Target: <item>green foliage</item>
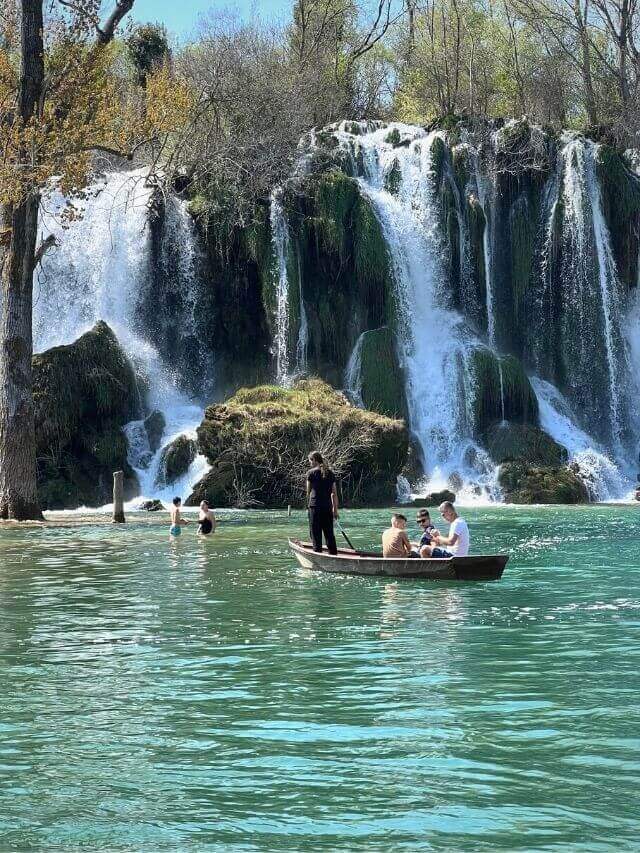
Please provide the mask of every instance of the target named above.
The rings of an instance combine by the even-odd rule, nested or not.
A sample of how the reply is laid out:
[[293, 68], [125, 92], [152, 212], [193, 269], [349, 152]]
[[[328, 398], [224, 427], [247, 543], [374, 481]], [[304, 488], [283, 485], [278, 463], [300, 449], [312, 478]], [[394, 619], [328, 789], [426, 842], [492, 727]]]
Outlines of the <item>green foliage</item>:
[[385, 287], [389, 274], [389, 260], [387, 246], [378, 220], [374, 213], [370, 203], [359, 193], [353, 209], [352, 221], [355, 269], [359, 282], [368, 287], [374, 286]]
[[361, 344], [361, 394], [365, 407], [391, 417], [407, 418], [407, 411], [404, 387], [404, 378], [398, 362], [393, 333], [389, 327], [364, 332]]
[[114, 334], [105, 323], [100, 322], [72, 344], [51, 349], [33, 357], [33, 373], [39, 492], [44, 509], [69, 508], [84, 504], [94, 506], [109, 502], [112, 485], [111, 475], [114, 470], [124, 470], [126, 475], [126, 492], [131, 497], [136, 488], [135, 477], [127, 462], [127, 443], [120, 427], [140, 413], [140, 399], [134, 370], [120, 347]]
[[526, 374], [519, 360], [512, 356], [498, 358], [488, 348], [477, 348], [473, 354], [471, 368], [474, 375], [475, 397], [473, 402], [475, 430], [478, 437], [484, 433], [491, 425], [502, 420], [504, 403], [504, 419], [509, 421], [534, 425], [538, 424], [538, 408], [537, 399]]
[[496, 464], [516, 461], [547, 466], [560, 466], [567, 462], [568, 455], [566, 449], [559, 444], [540, 428], [528, 424], [510, 423], [503, 424], [497, 423], [490, 426], [483, 436], [483, 444]]
[[384, 187], [386, 191], [394, 195], [397, 195], [402, 181], [402, 174], [399, 162], [396, 157], [384, 177]]
[[319, 380], [305, 380], [288, 389], [270, 385], [241, 390], [224, 403], [208, 407], [198, 433], [199, 447], [213, 468], [195, 488], [189, 503], [196, 503], [205, 497], [216, 505], [245, 505], [251, 503], [268, 506], [301, 505], [304, 495], [304, 473], [307, 467], [307, 454], [313, 449], [320, 449], [339, 476], [344, 500], [351, 502], [373, 503], [390, 501], [395, 491], [395, 481], [406, 459], [409, 438], [403, 422], [350, 406], [343, 396]]
[[165, 27], [157, 23], [153, 24], [147, 23], [136, 27], [126, 41], [127, 54], [136, 71], [139, 84], [145, 87], [147, 77], [151, 72], [169, 59], [171, 54]]
[[599, 150], [597, 166], [603, 204], [603, 211], [609, 227], [616, 264], [621, 278], [629, 289], [637, 284], [640, 231], [640, 179], [631, 172], [620, 151], [608, 145], [602, 145]]
[[589, 502], [589, 496], [585, 484], [570, 467], [552, 467], [536, 466], [521, 462], [511, 462], [500, 466], [499, 483], [507, 502], [525, 504], [580, 504]]
[[348, 223], [350, 215], [359, 196], [357, 183], [340, 171], [332, 170], [321, 177], [317, 184], [315, 197], [318, 220], [317, 227], [326, 248], [335, 252], [344, 260], [348, 243]]

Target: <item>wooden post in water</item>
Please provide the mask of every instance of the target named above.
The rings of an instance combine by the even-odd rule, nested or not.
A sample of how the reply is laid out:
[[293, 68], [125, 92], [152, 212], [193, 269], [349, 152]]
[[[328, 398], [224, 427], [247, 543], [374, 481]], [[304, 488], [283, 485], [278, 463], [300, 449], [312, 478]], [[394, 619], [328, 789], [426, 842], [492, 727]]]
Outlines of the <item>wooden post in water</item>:
[[123, 471], [118, 471], [113, 473], [113, 523], [125, 523], [125, 519], [123, 503]]

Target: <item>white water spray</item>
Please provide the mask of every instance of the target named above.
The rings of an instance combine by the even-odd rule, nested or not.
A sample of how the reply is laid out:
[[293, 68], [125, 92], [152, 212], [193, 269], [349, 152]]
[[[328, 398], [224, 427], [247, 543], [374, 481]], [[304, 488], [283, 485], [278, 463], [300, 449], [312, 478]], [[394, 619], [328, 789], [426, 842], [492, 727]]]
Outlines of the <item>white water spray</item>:
[[343, 380], [345, 392], [353, 404], [361, 408], [365, 408], [362, 393], [362, 350], [364, 339], [366, 332], [363, 332], [358, 338], [355, 344], [346, 366]]
[[[410, 428], [420, 446], [428, 479], [424, 491], [447, 483], [454, 473], [466, 481], [485, 482], [488, 476], [484, 465], [477, 466], [479, 454], [472, 437], [473, 423], [471, 408], [473, 392], [469, 358], [478, 341], [458, 313], [446, 307], [448, 300], [438, 202], [433, 185], [433, 144], [444, 136], [438, 132], [427, 134], [419, 128], [396, 123], [361, 134], [356, 137], [366, 174], [359, 179], [361, 191], [372, 203], [388, 247], [396, 289], [398, 355], [405, 376]], [[361, 339], [350, 357], [344, 384], [357, 397], [360, 387]], [[401, 178], [395, 194], [385, 189], [385, 179], [391, 169], [400, 169]], [[394, 147], [387, 139], [395, 128], [408, 144]], [[346, 149], [357, 143], [341, 129], [335, 135]]]
[[[179, 379], [148, 340], [137, 316], [141, 297], [148, 285], [151, 247], [148, 218], [154, 192], [144, 169], [126, 173], [111, 173], [87, 188], [86, 198], [73, 202], [81, 215], [67, 224], [62, 215], [66, 201], [56, 192], [50, 193], [43, 201], [40, 225], [41, 237], [54, 236], [57, 244], [46, 254], [38, 274], [34, 291], [34, 348], [38, 351], [73, 342], [99, 320], [104, 320], [111, 326], [124, 350], [147, 377], [149, 385], [148, 401], [150, 408], [162, 411], [167, 422], [159, 451], [153, 455], [137, 421], [124, 428], [130, 443], [129, 456], [139, 478], [142, 496], [167, 498], [172, 491], [182, 489], [185, 494], [201, 475], [206, 466], [202, 457], [196, 459], [183, 481], [163, 490], [156, 486], [157, 471], [163, 447], [177, 436], [186, 432], [191, 435], [202, 419], [203, 409], [188, 399], [178, 387]], [[182, 246], [180, 261], [187, 281], [194, 281], [195, 237], [185, 211], [177, 200], [170, 200], [167, 210]], [[195, 295], [187, 290], [186, 297], [191, 305], [195, 305]]]
[[276, 263], [276, 320], [274, 342], [276, 361], [276, 379], [279, 384], [286, 385], [289, 381], [289, 353], [288, 348], [289, 326], [289, 286], [287, 264], [289, 249], [289, 236], [287, 223], [278, 192], [274, 191], [271, 198], [270, 216], [272, 240]]

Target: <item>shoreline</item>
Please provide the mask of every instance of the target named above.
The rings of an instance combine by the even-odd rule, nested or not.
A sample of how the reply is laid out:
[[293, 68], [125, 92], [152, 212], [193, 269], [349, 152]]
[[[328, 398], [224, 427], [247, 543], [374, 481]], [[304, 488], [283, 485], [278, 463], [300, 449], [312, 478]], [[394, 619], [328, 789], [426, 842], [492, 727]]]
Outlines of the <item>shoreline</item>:
[[[19, 530], [27, 528], [42, 529], [54, 528], [96, 526], [126, 527], [127, 523], [152, 527], [160, 527], [169, 525], [169, 510], [150, 513], [142, 510], [124, 510], [128, 520], [123, 524], [113, 522], [111, 511], [91, 510], [56, 510], [45, 512], [45, 521], [28, 520], [24, 521], [8, 520], [0, 520], [0, 532], [7, 530]], [[617, 508], [637, 506], [640, 511], [640, 502], [633, 500], [583, 504], [489, 504], [460, 506], [464, 510], [500, 510], [508, 512], [518, 510], [541, 509], [558, 510], [556, 509]], [[281, 509], [265, 508], [239, 509], [235, 508], [214, 508], [218, 524], [225, 524], [225, 516], [232, 514], [248, 514], [281, 515], [285, 518], [306, 517], [306, 509], [292, 508], [289, 516], [286, 507]], [[397, 508], [390, 504], [389, 507], [359, 507], [342, 511], [347, 513], [374, 510], [387, 510], [392, 511]], [[185, 515], [194, 515], [198, 508], [186, 508]]]

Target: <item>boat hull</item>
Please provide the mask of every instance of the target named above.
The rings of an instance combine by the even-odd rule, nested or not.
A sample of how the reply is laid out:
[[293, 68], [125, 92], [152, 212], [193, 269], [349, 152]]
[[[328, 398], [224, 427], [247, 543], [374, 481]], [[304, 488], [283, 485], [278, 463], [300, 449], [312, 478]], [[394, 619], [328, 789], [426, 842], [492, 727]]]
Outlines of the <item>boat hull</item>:
[[325, 549], [322, 553], [313, 551], [311, 545], [295, 540], [289, 540], [289, 545], [300, 565], [306, 569], [330, 573], [366, 576], [407, 578], [412, 579], [479, 581], [500, 580], [509, 557], [506, 555], [483, 555], [463, 557], [439, 558], [384, 558], [378, 554], [343, 549], [339, 549], [337, 555], [330, 555]]

